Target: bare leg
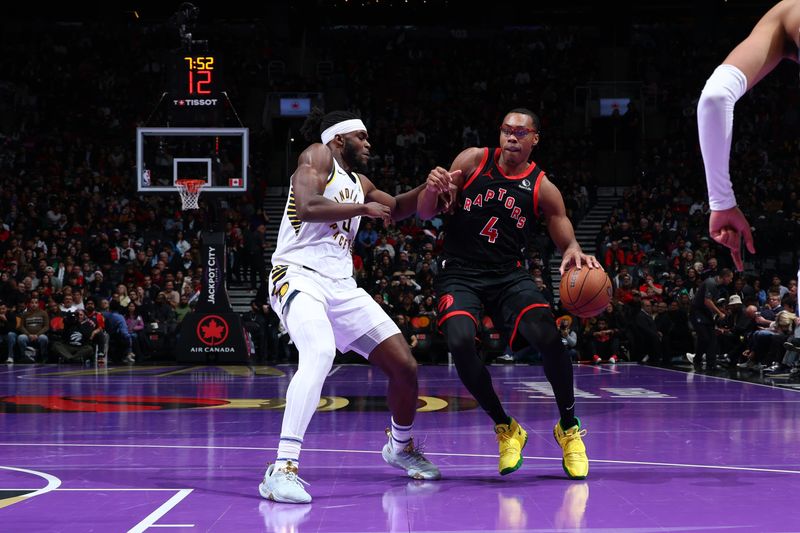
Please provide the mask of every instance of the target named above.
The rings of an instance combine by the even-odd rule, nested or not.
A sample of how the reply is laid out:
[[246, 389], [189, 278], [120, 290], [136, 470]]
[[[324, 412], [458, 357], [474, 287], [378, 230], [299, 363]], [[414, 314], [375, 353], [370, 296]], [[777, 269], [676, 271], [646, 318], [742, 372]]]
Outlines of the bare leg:
[[369, 361], [381, 369], [387, 376], [389, 380], [387, 395], [387, 402], [395, 422], [408, 427], [413, 423], [416, 411], [418, 398], [417, 364], [411, 353], [409, 348], [402, 335], [396, 334], [380, 343], [369, 355]]

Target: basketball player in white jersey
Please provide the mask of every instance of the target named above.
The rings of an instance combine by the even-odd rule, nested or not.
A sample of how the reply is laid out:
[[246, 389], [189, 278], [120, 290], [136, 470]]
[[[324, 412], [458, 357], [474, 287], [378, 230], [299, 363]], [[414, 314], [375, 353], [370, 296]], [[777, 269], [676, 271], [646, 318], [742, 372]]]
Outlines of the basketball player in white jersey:
[[[403, 219], [415, 213], [418, 194], [426, 185], [394, 197], [377, 189], [369, 179], [356, 171], [368, 162], [370, 146], [366, 127], [355, 114], [338, 111], [324, 115], [315, 108], [301, 130], [308, 137], [321, 134], [321, 143], [312, 144], [300, 155], [282, 220], [269, 281], [272, 304], [299, 351], [299, 366], [289, 385], [276, 462], [269, 466], [259, 490], [262, 497], [284, 503], [309, 503], [311, 499], [297, 474], [303, 437], [320, 400], [323, 383], [332, 366], [336, 350], [357, 352], [384, 371], [389, 379], [387, 402], [392, 415], [388, 441], [381, 452], [384, 460], [416, 479], [440, 479], [440, 471], [414, 447], [411, 433], [418, 397], [417, 366], [408, 346], [394, 322], [354, 280], [351, 248], [362, 216], [390, 221]], [[426, 187], [447, 192], [449, 185], [444, 182]]]
[[710, 76], [701, 94], [697, 111], [699, 138], [705, 169], [711, 213], [709, 224], [709, 233], [714, 240], [730, 249], [736, 269], [741, 271], [743, 267], [741, 248], [742, 238], [750, 254], [755, 251], [749, 222], [738, 208], [730, 178], [729, 160], [732, 137], [733, 112], [736, 101], [770, 72], [785, 58], [798, 62], [798, 50], [800, 46], [800, 0], [783, 0], [770, 9], [757, 23], [747, 38], [734, 48], [720, 66]]

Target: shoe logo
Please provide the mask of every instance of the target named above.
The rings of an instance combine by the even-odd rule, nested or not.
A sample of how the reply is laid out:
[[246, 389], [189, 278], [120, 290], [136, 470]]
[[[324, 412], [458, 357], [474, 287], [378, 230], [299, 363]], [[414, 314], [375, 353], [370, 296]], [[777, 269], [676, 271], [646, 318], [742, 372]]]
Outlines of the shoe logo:
[[196, 330], [197, 338], [203, 343], [209, 346], [216, 346], [221, 344], [227, 339], [229, 332], [228, 324], [223, 318], [218, 315], [208, 315], [201, 319], [198, 323]]

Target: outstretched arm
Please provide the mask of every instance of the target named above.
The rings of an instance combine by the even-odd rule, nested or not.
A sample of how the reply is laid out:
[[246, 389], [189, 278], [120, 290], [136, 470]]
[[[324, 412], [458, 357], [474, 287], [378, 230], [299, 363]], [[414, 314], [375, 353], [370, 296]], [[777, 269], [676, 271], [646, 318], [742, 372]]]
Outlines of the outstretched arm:
[[790, 57], [796, 60], [796, 46], [794, 39], [800, 20], [800, 8], [796, 0], [784, 0], [767, 12], [753, 29], [750, 35], [733, 50], [707, 81], [698, 103], [697, 115], [699, 139], [704, 163], [711, 213], [709, 224], [709, 234], [717, 242], [729, 248], [737, 271], [743, 269], [741, 242], [743, 238], [748, 250], [755, 254], [754, 245], [749, 223], [737, 205], [730, 178], [729, 165], [734, 107], [739, 98], [776, 67], [783, 58]]
[[388, 207], [375, 203], [360, 204], [335, 202], [323, 196], [328, 176], [333, 169], [333, 156], [327, 146], [317, 143], [305, 149], [298, 159], [298, 167], [291, 179], [298, 219], [304, 222], [335, 222], [358, 216], [363, 216], [388, 219], [390, 213]]
[[545, 177], [543, 177], [540, 186], [539, 209], [545, 218], [550, 236], [562, 254], [563, 258], [559, 270], [562, 275], [573, 263], [578, 269], [585, 265], [591, 268], [602, 268], [595, 256], [584, 254], [575, 237], [573, 226], [567, 215], [562, 195], [556, 186]]
[[392, 220], [397, 221], [402, 220], [414, 214], [417, 208], [417, 198], [420, 192], [424, 189], [425, 185], [421, 185], [409, 191], [393, 196], [383, 191], [376, 188], [369, 179], [362, 175], [361, 178], [365, 193], [365, 201], [373, 202], [377, 202], [388, 207], [390, 211]]

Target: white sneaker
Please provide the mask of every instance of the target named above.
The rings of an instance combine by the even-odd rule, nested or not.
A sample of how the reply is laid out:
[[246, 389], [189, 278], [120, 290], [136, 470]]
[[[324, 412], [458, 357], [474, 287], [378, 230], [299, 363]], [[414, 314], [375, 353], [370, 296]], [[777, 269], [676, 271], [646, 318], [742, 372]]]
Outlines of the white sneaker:
[[8, 357], [6, 361], [7, 364], [13, 364], [14, 362], [14, 358], [12, 357]]
[[259, 487], [259, 492], [262, 497], [266, 499], [282, 503], [308, 503], [312, 501], [312, 497], [308, 493], [302, 485], [309, 485], [297, 475], [298, 471], [297, 467], [289, 460], [284, 468], [277, 469], [275, 464], [270, 464], [266, 472], [263, 480]]
[[127, 364], [135, 364], [135, 355], [136, 354], [130, 353], [124, 358], [123, 362]]
[[689, 362], [689, 363], [693, 364], [694, 358], [695, 358], [695, 354], [693, 353], [686, 353], [686, 357]]
[[392, 466], [405, 470], [408, 476], [414, 479], [421, 480], [437, 480], [441, 478], [441, 474], [438, 468], [429, 461], [421, 452], [418, 448], [415, 448], [412, 440], [401, 450], [395, 452], [391, 438], [390, 431], [387, 429], [389, 440], [384, 446], [382, 450], [382, 456], [386, 463]]

